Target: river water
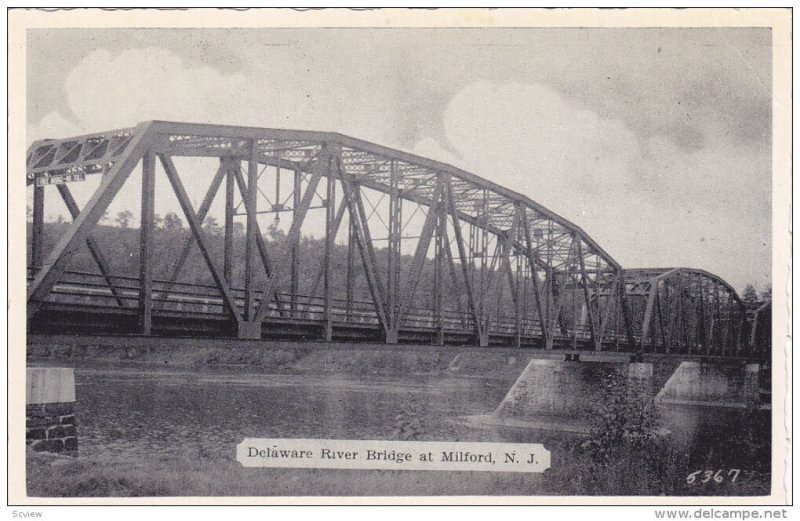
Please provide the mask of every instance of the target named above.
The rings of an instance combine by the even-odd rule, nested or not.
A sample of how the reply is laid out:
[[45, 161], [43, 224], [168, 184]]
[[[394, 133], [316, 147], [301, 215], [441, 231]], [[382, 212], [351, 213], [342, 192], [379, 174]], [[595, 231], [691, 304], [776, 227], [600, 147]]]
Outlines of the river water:
[[[118, 466], [130, 462], [152, 461], [154, 473], [167, 461], [220, 460], [235, 461], [236, 446], [245, 438], [293, 438], [502, 442], [543, 443], [553, 453], [553, 467], [564, 466], [587, 435], [500, 425], [475, 420], [491, 413], [504, 398], [514, 379], [470, 376], [450, 373], [402, 376], [323, 374], [259, 374], [228, 370], [175, 370], [134, 367], [123, 368], [77, 367], [75, 371], [80, 460], [89, 460]], [[662, 426], [690, 457], [687, 471], [705, 468], [710, 461], [715, 468], [755, 468], [762, 473], [769, 472], [768, 432], [752, 428], [753, 417], [734, 409], [672, 407], [661, 410]], [[753, 443], [762, 445], [761, 452], [751, 450]], [[759, 421], [768, 422], [769, 412], [765, 411]], [[749, 450], [750, 461], [743, 461], [742, 455]]]
[[[404, 439], [466, 441], [543, 442], [551, 447], [575, 436], [559, 432], [483, 424], [472, 419], [476, 416], [490, 414], [502, 400], [509, 388], [508, 380], [445, 374], [396, 377], [310, 374], [296, 375], [244, 374], [237, 372], [204, 372], [159, 370], [79, 368], [75, 370], [81, 456], [137, 460], [144, 455], [174, 455], [184, 451], [190, 458], [200, 453], [215, 456], [233, 455], [236, 445], [246, 437], [279, 438], [376, 439]], [[740, 411], [729, 409], [671, 407], [661, 411], [663, 427], [671, 431], [679, 442], [701, 458], [710, 450], [717, 453], [717, 459], [737, 459], [740, 454], [725, 455], [730, 434], [751, 428]]]

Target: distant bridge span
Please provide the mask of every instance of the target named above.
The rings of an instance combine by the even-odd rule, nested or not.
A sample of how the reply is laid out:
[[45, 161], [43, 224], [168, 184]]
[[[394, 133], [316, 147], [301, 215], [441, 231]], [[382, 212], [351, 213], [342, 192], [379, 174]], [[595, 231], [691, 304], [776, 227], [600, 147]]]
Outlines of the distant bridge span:
[[[78, 331], [132, 335], [229, 337], [247, 339], [283, 337], [461, 344], [525, 346], [554, 349], [750, 356], [769, 349], [749, 342], [744, 306], [733, 288], [714, 275], [693, 269], [625, 270], [579, 227], [526, 197], [453, 166], [334, 133], [150, 121], [127, 129], [33, 143], [27, 154], [27, 183], [34, 192], [28, 276], [28, 326], [31, 333]], [[141, 174], [137, 273], [119, 273], [111, 269], [117, 255], [92, 232], [125, 182], [137, 168]], [[190, 228], [184, 243], [157, 252], [155, 236], [166, 232], [155, 224], [156, 177], [163, 172]], [[53, 184], [74, 220], [45, 253], [45, 192]], [[68, 183], [100, 176], [98, 188], [80, 209]], [[225, 197], [224, 226], [219, 234], [205, 229], [216, 195]], [[265, 239], [265, 214], [286, 215], [291, 225], [276, 239]], [[200, 249], [209, 280], [202, 284], [186, 265], [194, 244]], [[320, 252], [304, 251], [303, 240], [314, 226], [325, 227]], [[77, 252], [88, 252], [98, 268], [93, 272], [77, 270], [70, 264]], [[193, 205], [185, 185], [211, 182], [199, 207]], [[155, 274], [153, 256], [174, 256], [171, 270]], [[244, 236], [236, 240], [236, 218], [244, 219]]]

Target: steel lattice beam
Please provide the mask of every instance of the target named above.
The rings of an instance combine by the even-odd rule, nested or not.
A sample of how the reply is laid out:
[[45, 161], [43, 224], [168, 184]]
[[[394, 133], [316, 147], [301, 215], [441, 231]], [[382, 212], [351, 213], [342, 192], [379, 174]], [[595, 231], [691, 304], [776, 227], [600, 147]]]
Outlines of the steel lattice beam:
[[[144, 158], [145, 183], [142, 189], [142, 261], [138, 299], [143, 330], [147, 332], [154, 309], [150, 259], [152, 235], [152, 157], [159, 157], [194, 234], [180, 254], [178, 263], [162, 293], [169, 295], [193, 243], [198, 243], [229, 315], [238, 323], [238, 335], [259, 338], [274, 301], [281, 316], [300, 317], [299, 247], [303, 221], [315, 197], [326, 200], [326, 245], [322, 265], [312, 291], [323, 281], [324, 337], [330, 341], [337, 316], [334, 303], [345, 296], [331, 294], [333, 242], [346, 214], [348, 221], [346, 321], [354, 318], [353, 280], [358, 250], [375, 317], [386, 342], [396, 342], [404, 328], [413, 327], [411, 312], [425, 270], [433, 271], [430, 306], [439, 342], [446, 327], [445, 314], [456, 311], [458, 326], [474, 328], [474, 339], [482, 345], [510, 333], [514, 346], [524, 341], [548, 348], [580, 342], [597, 350], [636, 346], [642, 350], [719, 352], [731, 343], [726, 338], [737, 338], [734, 350], [740, 350], [733, 303], [741, 304], [732, 288], [714, 276], [697, 270], [625, 270], [579, 227], [521, 194], [446, 164], [335, 133], [163, 122], [154, 120], [132, 128], [65, 139], [36, 141], [27, 151], [27, 183], [34, 186], [34, 232], [31, 261], [36, 273], [28, 291], [29, 317], [42, 305], [66, 268], [75, 249], [89, 239], [91, 230], [137, 164]], [[101, 184], [47, 259], [42, 254], [41, 231], [45, 185], [103, 172]], [[269, 166], [276, 194], [266, 211], [291, 211], [293, 220], [282, 249], [286, 258], [271, 258], [256, 219], [259, 193], [265, 197], [261, 175]], [[190, 205], [172, 160], [173, 156], [219, 158], [219, 169], [197, 213]], [[234, 194], [237, 184], [247, 215], [244, 299], [239, 301], [232, 290]], [[221, 270], [208, 252], [201, 226], [224, 179], [226, 185], [224, 260]], [[401, 270], [405, 227], [419, 208], [425, 214], [408, 267]], [[376, 219], [388, 225], [387, 262], [379, 264], [372, 232]], [[374, 191], [388, 197], [388, 213], [378, 202], [369, 215], [364, 208], [364, 191]], [[294, 177], [293, 191], [285, 200], [280, 195], [281, 170]], [[267, 277], [260, 288], [256, 287], [255, 257], [259, 256]], [[464, 301], [445, 302], [443, 295], [448, 290], [466, 298], [466, 315], [460, 308]], [[327, 193], [319, 197], [315, 190], [324, 177]], [[289, 275], [290, 288], [278, 287], [284, 273]], [[684, 290], [697, 295], [696, 301], [682, 297]], [[287, 289], [290, 316], [282, 300]], [[433, 240], [434, 260], [427, 258]], [[246, 178], [239, 165], [246, 161]]]

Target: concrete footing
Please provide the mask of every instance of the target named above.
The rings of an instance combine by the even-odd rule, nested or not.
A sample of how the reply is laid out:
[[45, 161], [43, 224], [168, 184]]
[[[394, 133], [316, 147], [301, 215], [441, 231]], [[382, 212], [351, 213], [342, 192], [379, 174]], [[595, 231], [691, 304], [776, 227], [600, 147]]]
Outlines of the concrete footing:
[[27, 372], [26, 389], [26, 443], [34, 450], [77, 455], [78, 449], [77, 426], [75, 418], [75, 386], [73, 369], [65, 368], [29, 368]]
[[261, 324], [256, 322], [240, 321], [238, 325], [237, 335], [239, 339], [243, 339], [256, 340], [261, 339]]
[[682, 362], [678, 365], [659, 367], [659, 371], [671, 373], [662, 389], [657, 389], [653, 363], [613, 362], [596, 362], [550, 359], [532, 359], [492, 415], [493, 419], [544, 425], [589, 424], [609, 385], [624, 386], [626, 401], [655, 402], [664, 405], [705, 405], [742, 408], [760, 405], [759, 364], [735, 365], [701, 362]]
[[563, 420], [574, 420], [579, 422], [587, 419], [589, 413], [596, 408], [596, 401], [606, 384], [616, 378], [624, 383], [627, 396], [637, 400], [651, 400], [653, 395], [653, 366], [648, 363], [630, 363], [626, 364], [567, 361], [547, 359], [532, 359], [492, 415], [496, 418], [510, 418], [521, 420], [537, 421], [549, 417], [557, 417]]
[[685, 361], [678, 366], [657, 395], [656, 399], [658, 403], [668, 404], [705, 405], [727, 407], [752, 407], [760, 405], [760, 364], [754, 364], [727, 366], [703, 362]]

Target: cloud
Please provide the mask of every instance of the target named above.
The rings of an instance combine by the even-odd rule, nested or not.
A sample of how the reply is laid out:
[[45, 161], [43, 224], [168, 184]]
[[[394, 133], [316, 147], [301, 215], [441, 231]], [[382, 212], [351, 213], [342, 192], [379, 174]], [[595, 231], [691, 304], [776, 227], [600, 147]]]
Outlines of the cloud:
[[[715, 271], [741, 289], [756, 274], [764, 281], [769, 279], [770, 223], [770, 164], [763, 140], [752, 144], [729, 138], [717, 128], [686, 123], [643, 132], [635, 123], [641, 112], [604, 111], [582, 96], [535, 81], [524, 83], [480, 80], [465, 84], [442, 108], [440, 124], [429, 121], [438, 108], [426, 107], [426, 127], [413, 147], [415, 153], [453, 164], [522, 193], [579, 225], [624, 266], [686, 265]], [[336, 131], [395, 147], [407, 138], [405, 126], [418, 114], [398, 101], [404, 97], [396, 91], [402, 79], [372, 70], [368, 81], [355, 81], [346, 68], [331, 67], [327, 60], [310, 55], [277, 54], [269, 63], [248, 62], [241, 72], [230, 73], [188, 61], [163, 48], [147, 47], [114, 53], [100, 48], [88, 54], [67, 74], [64, 86], [69, 107], [50, 113], [28, 128], [29, 139], [66, 136], [127, 126], [152, 119]], [[724, 128], [724, 118], [715, 121]]]
[[[182, 59], [170, 50], [158, 47], [131, 48], [115, 54], [105, 48], [86, 54], [66, 75], [64, 86], [68, 107], [52, 113], [30, 127], [30, 139], [44, 135], [55, 137], [126, 127], [151, 119], [188, 122], [336, 131], [386, 144], [395, 142], [394, 135], [401, 131], [393, 122], [402, 117], [409, 117], [399, 107], [388, 102], [397, 86], [390, 78], [378, 76], [367, 82], [354, 79], [339, 69], [325, 70], [329, 65], [307, 57], [276, 56], [275, 60], [247, 63], [242, 72], [226, 74], [211, 66], [194, 64]], [[326, 74], [327, 81], [319, 81], [318, 74]]]
[[[416, 143], [415, 152], [449, 162], [515, 190], [550, 208], [584, 229], [620, 263], [628, 267], [669, 266], [691, 266], [715, 272], [741, 289], [746, 283], [769, 281], [770, 215], [769, 159], [744, 146], [723, 143], [685, 147], [676, 136], [659, 134], [643, 140], [622, 121], [602, 117], [584, 105], [542, 84], [503, 84], [481, 81], [468, 85], [450, 101], [443, 115], [446, 145], [429, 137]], [[753, 273], [759, 273], [759, 281], [752, 281]]]
[[180, 58], [168, 50], [153, 47], [141, 49], [130, 49], [115, 55], [106, 50], [98, 50], [86, 56], [67, 76], [65, 84], [69, 106], [83, 126], [95, 129], [110, 129], [133, 125], [143, 120], [158, 119], [199, 122], [214, 122], [224, 118], [231, 105], [241, 107], [244, 100], [240, 99], [247, 84], [245, 77], [240, 74], [225, 75], [210, 67], [185, 64]]
[[36, 124], [29, 124], [27, 130], [27, 137], [29, 143], [40, 139], [57, 138], [79, 134], [82, 130], [78, 125], [68, 120], [58, 112], [53, 111], [47, 114]]

